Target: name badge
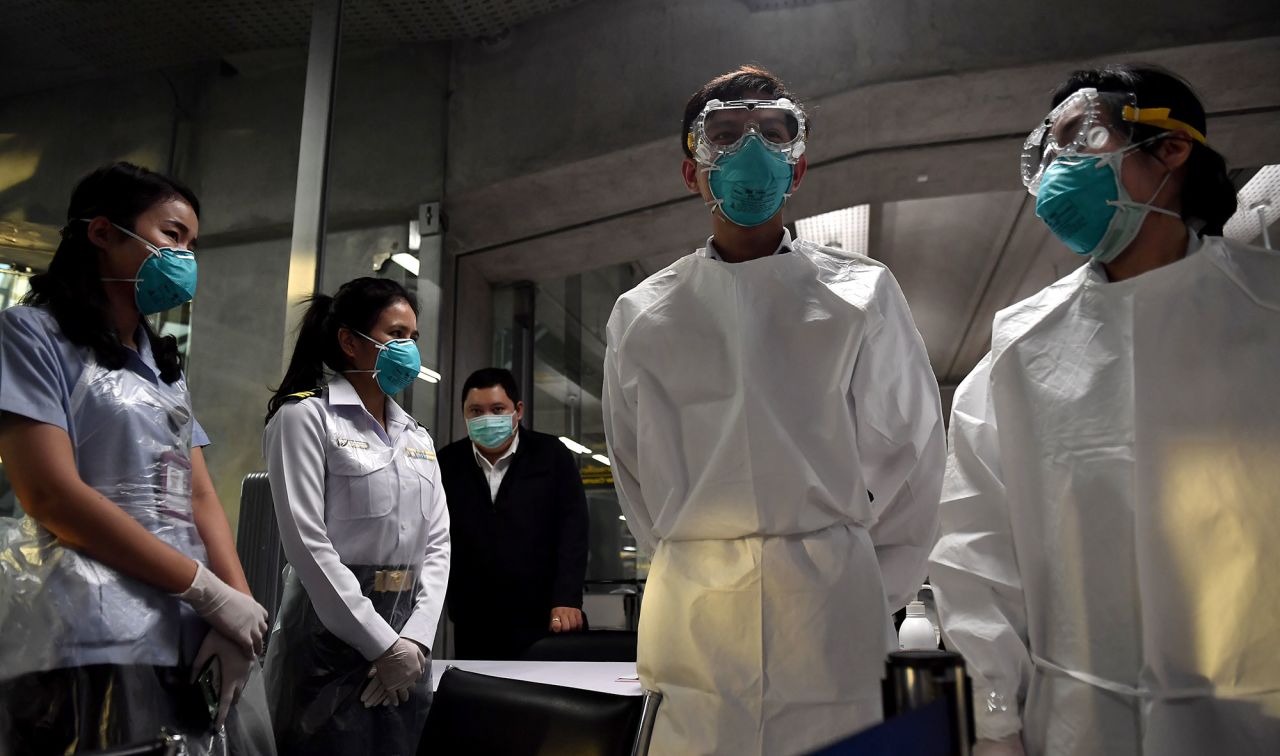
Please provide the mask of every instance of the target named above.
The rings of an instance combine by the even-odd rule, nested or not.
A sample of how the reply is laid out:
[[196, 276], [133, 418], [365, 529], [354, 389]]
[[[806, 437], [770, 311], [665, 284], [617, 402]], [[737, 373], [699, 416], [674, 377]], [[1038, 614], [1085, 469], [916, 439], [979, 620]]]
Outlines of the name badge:
[[412, 459], [418, 459], [430, 461], [436, 461], [436, 455], [433, 451], [425, 449], [406, 448], [406, 455]]
[[349, 448], [365, 450], [369, 449], [369, 444], [367, 442], [356, 439], [337, 438], [337, 446], [341, 448]]

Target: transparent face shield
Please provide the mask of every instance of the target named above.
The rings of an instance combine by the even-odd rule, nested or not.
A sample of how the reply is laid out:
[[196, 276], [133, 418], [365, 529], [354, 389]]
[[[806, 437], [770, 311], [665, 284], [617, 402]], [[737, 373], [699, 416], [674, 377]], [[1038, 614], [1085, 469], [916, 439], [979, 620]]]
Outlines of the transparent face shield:
[[805, 147], [805, 116], [798, 106], [786, 98], [775, 100], [739, 100], [726, 102], [718, 100], [710, 100], [692, 124], [687, 138], [689, 149], [701, 165], [713, 165], [720, 158], [740, 150], [750, 135], [756, 135], [767, 150], [783, 154], [788, 163], [795, 163], [803, 154]]
[[1032, 195], [1037, 195], [1045, 171], [1056, 159], [1117, 152], [1131, 145], [1133, 137], [1133, 114], [1140, 113], [1134, 95], [1130, 93], [1099, 92], [1091, 87], [1076, 92], [1052, 110], [1038, 127], [1031, 132], [1024, 143], [1021, 159], [1021, 175], [1024, 185]]

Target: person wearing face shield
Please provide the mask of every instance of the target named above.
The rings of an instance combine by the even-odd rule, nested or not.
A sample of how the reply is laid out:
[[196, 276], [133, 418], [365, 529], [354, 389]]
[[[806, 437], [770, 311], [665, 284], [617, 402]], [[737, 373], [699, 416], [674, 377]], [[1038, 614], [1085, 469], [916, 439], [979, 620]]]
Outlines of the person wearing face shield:
[[662, 693], [651, 754], [766, 754], [806, 752], [875, 723], [881, 718], [880, 678], [886, 653], [895, 647], [891, 614], [917, 595], [933, 541], [945, 446], [937, 384], [902, 293], [890, 272], [874, 260], [790, 237], [781, 214], [788, 196], [798, 188], [806, 170], [807, 116], [777, 78], [761, 69], [746, 66], [707, 83], [688, 103], [685, 116], [683, 176], [688, 189], [706, 201], [713, 234], [706, 245], [619, 297], [608, 324], [603, 398], [605, 427], [620, 504], [639, 546], [653, 555], [639, 626], [638, 670], [643, 684]]
[[279, 615], [268, 646], [264, 675], [280, 754], [415, 754], [431, 699], [431, 649], [443, 607], [450, 566], [449, 518], [433, 441], [425, 429], [392, 399], [421, 375], [416, 302], [399, 283], [385, 279], [361, 278], [345, 283], [334, 296], [316, 295], [310, 300], [286, 374], [269, 403], [263, 446], [282, 546], [289, 563]]
[[183, 305], [195, 294], [199, 203], [194, 193], [173, 179], [127, 162], [96, 169], [78, 184], [69, 203], [66, 226], [48, 271], [34, 276], [25, 302], [0, 314], [0, 454], [25, 516], [0, 519], [0, 748], [13, 753], [58, 753], [142, 745], [157, 740], [162, 731], [186, 737], [190, 753], [270, 753], [272, 742], [257, 660], [267, 628], [267, 612], [250, 594], [223, 509], [213, 488], [202, 449], [211, 441], [195, 419], [176, 341], [159, 335], [146, 317]]
[[454, 557], [447, 602], [454, 629], [455, 659], [516, 659], [547, 633], [568, 633], [586, 629], [582, 606], [587, 564], [588, 513], [585, 493], [575, 456], [556, 437], [521, 426], [525, 408], [514, 376], [504, 368], [483, 368], [468, 376], [460, 392], [468, 436], [441, 449], [440, 460], [450, 511]]
[[1272, 754], [1280, 743], [1280, 556], [1279, 478], [1280, 412], [1275, 377], [1280, 368], [1280, 256], [1220, 236], [1236, 208], [1236, 196], [1222, 157], [1208, 145], [1205, 110], [1187, 83], [1169, 72], [1149, 67], [1110, 66], [1074, 72], [1057, 90], [1050, 115], [1026, 140], [1021, 171], [1041, 219], [1065, 245], [1088, 260], [1080, 269], [994, 317], [991, 350], [955, 393], [939, 542], [931, 555], [930, 574], [948, 647], [963, 653], [974, 681], [980, 754]]

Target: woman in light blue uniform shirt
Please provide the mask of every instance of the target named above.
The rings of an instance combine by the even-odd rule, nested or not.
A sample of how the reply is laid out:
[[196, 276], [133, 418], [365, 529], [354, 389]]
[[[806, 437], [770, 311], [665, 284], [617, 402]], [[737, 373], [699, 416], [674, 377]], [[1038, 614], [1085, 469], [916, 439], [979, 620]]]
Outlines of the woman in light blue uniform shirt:
[[[420, 370], [416, 305], [402, 286], [390, 280], [360, 278], [343, 285], [333, 297], [317, 296], [310, 302], [285, 379], [270, 402], [264, 449], [282, 544], [293, 573], [286, 580], [278, 624], [272, 635], [266, 663], [268, 693], [280, 754], [414, 756], [430, 702], [430, 652], [443, 606], [450, 561], [449, 520], [433, 442], [426, 430], [390, 398], [410, 386]], [[326, 366], [333, 375], [322, 389]]]
[[0, 315], [0, 454], [27, 517], [0, 521], [0, 739], [14, 753], [70, 753], [152, 740], [164, 729], [192, 737], [192, 750], [199, 754], [216, 742], [215, 730], [226, 720], [234, 749], [257, 754], [270, 749], [269, 737], [251, 744], [249, 731], [270, 732], [266, 721], [232, 709], [250, 675], [266, 629], [265, 611], [250, 595], [225, 516], [214, 491], [201, 448], [210, 441], [194, 418], [175, 339], [157, 336], [144, 317], [185, 303], [194, 295], [198, 201], [189, 189], [164, 176], [119, 162], [88, 175], [73, 191], [62, 240], [47, 272], [33, 278], [26, 302]]

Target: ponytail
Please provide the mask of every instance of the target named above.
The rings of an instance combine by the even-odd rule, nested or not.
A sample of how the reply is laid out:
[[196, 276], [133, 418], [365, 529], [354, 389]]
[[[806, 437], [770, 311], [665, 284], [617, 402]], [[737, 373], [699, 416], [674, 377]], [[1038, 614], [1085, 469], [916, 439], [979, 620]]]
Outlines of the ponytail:
[[308, 306], [299, 330], [296, 345], [284, 377], [269, 401], [266, 421], [270, 420], [291, 395], [320, 387], [324, 379], [324, 369], [327, 346], [336, 342], [337, 324], [331, 314], [333, 298], [323, 294], [318, 294], [307, 299]]
[[338, 340], [339, 328], [354, 329], [366, 334], [373, 329], [384, 309], [400, 301], [407, 302], [417, 315], [417, 305], [402, 285], [391, 280], [363, 277], [344, 283], [333, 297], [318, 294], [307, 300], [308, 306], [298, 333], [297, 342], [283, 380], [268, 403], [268, 422], [292, 395], [319, 388], [325, 382], [325, 368], [336, 373], [350, 368]]

